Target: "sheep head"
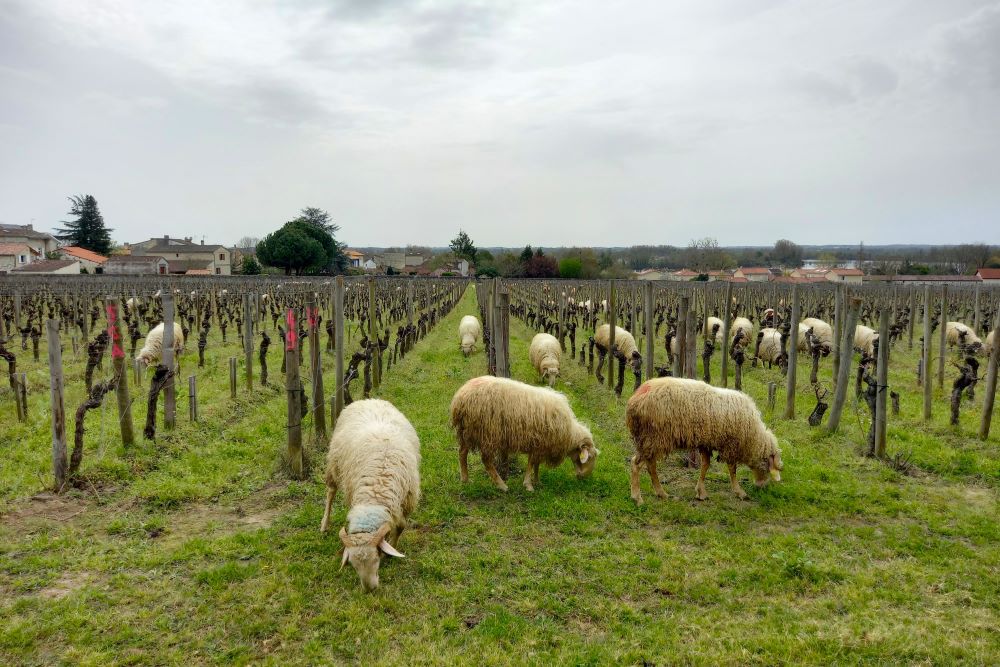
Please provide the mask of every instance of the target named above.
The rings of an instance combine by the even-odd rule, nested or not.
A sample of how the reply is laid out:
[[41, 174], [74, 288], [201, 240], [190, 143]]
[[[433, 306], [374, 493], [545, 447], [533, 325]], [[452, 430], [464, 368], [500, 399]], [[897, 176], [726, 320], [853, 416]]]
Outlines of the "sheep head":
[[587, 427], [577, 422], [574, 426], [574, 448], [571, 453], [570, 456], [576, 470], [576, 474], [579, 479], [590, 475], [593, 471], [599, 451], [594, 444], [591, 433]]
[[765, 455], [752, 468], [756, 487], [765, 487], [770, 480], [781, 481], [781, 472], [783, 468], [780, 451], [776, 438], [772, 432], [766, 431], [766, 437], [768, 440], [768, 444]]
[[349, 561], [358, 574], [363, 588], [368, 593], [379, 587], [379, 577], [378, 572], [381, 559], [384, 554], [396, 557], [405, 557], [403, 553], [398, 552], [385, 538], [390, 529], [390, 523], [385, 523], [376, 531], [369, 533], [358, 533], [348, 534], [345, 528], [341, 527], [340, 538], [344, 546], [341, 568]]
[[462, 336], [461, 349], [464, 355], [467, 356], [473, 352], [475, 347], [475, 338], [472, 334], [467, 334]]

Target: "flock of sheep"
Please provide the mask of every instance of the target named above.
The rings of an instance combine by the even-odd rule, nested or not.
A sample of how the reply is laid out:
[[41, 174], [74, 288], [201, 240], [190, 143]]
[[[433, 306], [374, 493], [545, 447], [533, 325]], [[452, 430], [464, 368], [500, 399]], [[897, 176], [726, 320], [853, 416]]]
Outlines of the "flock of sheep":
[[[341, 567], [350, 561], [367, 591], [379, 586], [378, 566], [383, 556], [403, 558], [397, 543], [420, 498], [420, 443], [416, 431], [404, 415], [388, 401], [372, 399], [353, 402], [342, 411], [330, 441], [325, 476], [327, 491], [321, 531], [329, 530], [331, 507], [338, 489], [343, 491], [348, 512], [340, 537], [344, 549]], [[450, 405], [450, 424], [457, 435], [461, 481], [468, 482], [468, 453], [478, 452], [487, 473], [499, 490], [508, 489], [497, 469], [498, 462], [523, 454], [527, 460], [523, 484], [529, 492], [537, 486], [540, 464], [556, 467], [569, 458], [580, 478], [592, 473], [599, 453], [589, 428], [576, 418], [565, 395], [550, 388], [559, 376], [561, 351], [558, 339], [547, 333], [538, 333], [529, 346], [529, 359], [547, 388], [489, 375], [470, 379], [455, 394]], [[705, 479], [713, 453], [727, 465], [734, 494], [741, 499], [747, 497], [736, 477], [737, 465], [749, 466], [758, 487], [781, 479], [782, 457], [775, 435], [766, 427], [753, 400], [741, 391], [718, 388], [697, 380], [662, 377], [646, 380], [628, 400], [625, 420], [635, 448], [629, 473], [631, 497], [638, 505], [643, 503], [639, 480], [643, 465], [648, 472], [656, 496], [667, 497], [656, 472], [657, 461], [674, 451], [699, 452], [701, 469], [696, 486], [696, 498], [706, 500]], [[964, 323], [947, 322], [947, 343], [975, 352], [989, 352], [994, 342], [991, 335], [983, 343]], [[816, 339], [825, 357], [833, 346], [833, 328], [823, 320], [808, 318], [801, 320], [799, 340]], [[626, 364], [640, 368], [641, 358], [634, 338], [627, 330], [616, 327], [613, 353]], [[459, 326], [460, 349], [466, 356], [474, 352], [483, 335], [480, 321], [472, 315], [463, 317]], [[779, 330], [765, 327], [759, 334], [757, 356], [768, 362], [782, 353]], [[158, 362], [162, 351], [163, 323], [151, 330], [137, 359], [148, 365]], [[854, 347], [871, 356], [879, 334], [860, 324], [855, 331]], [[734, 318], [730, 336], [750, 339], [754, 326], [746, 318]], [[606, 350], [610, 345], [610, 328], [606, 323], [595, 330], [595, 343]], [[710, 317], [708, 328], [721, 343], [722, 322]], [[174, 349], [179, 353], [185, 344], [179, 326], [175, 324]]]

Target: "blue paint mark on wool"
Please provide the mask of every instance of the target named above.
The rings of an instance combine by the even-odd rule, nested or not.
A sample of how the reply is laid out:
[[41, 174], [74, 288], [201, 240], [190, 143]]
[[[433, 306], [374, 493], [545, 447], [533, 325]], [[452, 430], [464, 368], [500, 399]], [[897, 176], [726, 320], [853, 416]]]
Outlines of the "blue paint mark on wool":
[[380, 506], [364, 505], [353, 507], [348, 513], [348, 534], [361, 533], [369, 533], [375, 531], [389, 520], [389, 514], [386, 508]]

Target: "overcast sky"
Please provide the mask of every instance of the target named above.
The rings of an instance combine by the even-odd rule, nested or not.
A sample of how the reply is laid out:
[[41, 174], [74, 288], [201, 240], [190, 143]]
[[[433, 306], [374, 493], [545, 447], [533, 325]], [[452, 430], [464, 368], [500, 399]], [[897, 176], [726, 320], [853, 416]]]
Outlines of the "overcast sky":
[[445, 244], [463, 227], [480, 246], [686, 244], [694, 237], [713, 236], [723, 245], [768, 244], [783, 236], [800, 243], [1000, 243], [1000, 0], [849, 1], [709, 0], [414, 2], [391, 0], [0, 0], [0, 221], [49, 229], [65, 218], [68, 194], [93, 193], [118, 241], [135, 241], [165, 233], [231, 244], [244, 235], [263, 236], [307, 206], [325, 207], [342, 227], [338, 237], [352, 245]]

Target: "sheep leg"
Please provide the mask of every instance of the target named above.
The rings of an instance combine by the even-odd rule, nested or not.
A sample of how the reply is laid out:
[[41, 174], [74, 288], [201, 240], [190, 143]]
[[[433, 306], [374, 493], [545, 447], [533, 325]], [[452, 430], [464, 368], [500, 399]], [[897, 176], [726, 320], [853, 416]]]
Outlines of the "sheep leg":
[[710, 451], [701, 450], [701, 466], [699, 478], [696, 487], [696, 498], [703, 501], [707, 500], [708, 496], [705, 487], [705, 480], [710, 464]]
[[735, 464], [729, 463], [728, 467], [732, 489], [734, 493], [739, 499], [744, 500], [748, 497], [739, 482], [736, 475], [737, 467]]
[[530, 492], [534, 492], [534, 485], [537, 485], [538, 481], [538, 469], [539, 463], [535, 462], [529, 461], [525, 468], [524, 481], [525, 489]]
[[328, 486], [325, 505], [325, 509], [321, 524], [321, 532], [328, 532], [329, 526], [329, 519], [333, 502], [337, 491], [336, 485]]
[[656, 458], [651, 458], [646, 463], [648, 471], [652, 481], [652, 485], [656, 496], [662, 499], [667, 499], [667, 494], [663, 488], [659, 479], [656, 467]]
[[596, 378], [598, 379], [599, 383], [603, 384], [604, 380], [602, 373], [602, 369], [605, 361], [606, 353], [602, 348], [598, 348], [598, 362], [597, 367], [595, 373]]
[[499, 474], [492, 459], [484, 453], [481, 456], [484, 466], [493, 483], [503, 492], [507, 492], [508, 488], [504, 481]]
[[639, 454], [635, 454], [632, 458], [631, 465], [630, 478], [631, 496], [638, 506], [643, 504], [640, 486], [640, 467], [641, 460]]
[[466, 445], [462, 445], [459, 450], [460, 468], [460, 477], [462, 483], [468, 483], [469, 479], [468, 468], [468, 457], [469, 449]]

